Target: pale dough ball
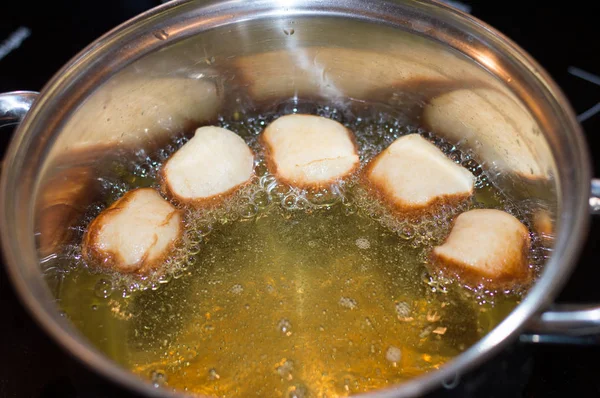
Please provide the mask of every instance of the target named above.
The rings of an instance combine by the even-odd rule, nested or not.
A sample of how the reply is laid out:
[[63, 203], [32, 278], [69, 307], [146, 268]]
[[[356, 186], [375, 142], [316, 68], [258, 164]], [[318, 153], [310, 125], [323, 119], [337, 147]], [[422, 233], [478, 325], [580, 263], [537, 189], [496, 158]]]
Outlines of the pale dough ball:
[[461, 282], [471, 286], [483, 286], [490, 289], [507, 288], [528, 282], [531, 277], [531, 271], [528, 265], [528, 255], [530, 244], [529, 230], [515, 217], [503, 211], [492, 209], [477, 209], [465, 212], [458, 216], [449, 235], [443, 244], [434, 248], [432, 254], [432, 266], [451, 276], [457, 277]]
[[251, 179], [253, 175], [254, 155], [243, 139], [233, 132], [223, 128], [212, 126], [205, 126], [196, 130], [194, 137], [181, 147], [166, 163], [162, 171], [162, 185], [167, 194], [183, 203], [190, 203], [194, 205], [200, 205], [206, 200], [216, 196], [228, 193]]
[[262, 137], [264, 143], [267, 147], [271, 171], [281, 180], [291, 185], [306, 188], [312, 188], [329, 185], [351, 174], [359, 166], [359, 157], [350, 131], [340, 123], [327, 118], [312, 115], [294, 114], [284, 116], [277, 119], [266, 128]]
[[130, 191], [95, 218], [88, 227], [83, 240], [82, 250], [84, 258], [92, 264], [126, 273], [134, 273], [145, 274], [159, 267], [183, 232], [182, 218], [180, 212], [168, 202], [163, 199], [158, 192], [150, 188], [143, 188]]
[[418, 134], [410, 134], [399, 138], [375, 158], [368, 167], [366, 173], [367, 180], [383, 199], [399, 211], [408, 213], [425, 212], [432, 210], [436, 205], [464, 200], [472, 195], [474, 187], [474, 176], [466, 169], [445, 156], [443, 152]]

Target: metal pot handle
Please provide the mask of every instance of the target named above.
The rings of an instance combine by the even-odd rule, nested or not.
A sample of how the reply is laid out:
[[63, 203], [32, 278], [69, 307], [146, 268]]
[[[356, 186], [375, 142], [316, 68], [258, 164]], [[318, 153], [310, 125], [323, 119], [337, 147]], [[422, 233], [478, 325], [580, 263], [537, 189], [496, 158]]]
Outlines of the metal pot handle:
[[[538, 315], [532, 319], [528, 325], [525, 334], [521, 335], [520, 341], [538, 343], [582, 343], [580, 338], [586, 336], [593, 337], [588, 341], [596, 343], [600, 341], [600, 306], [592, 305], [555, 304], [548, 310]], [[589, 201], [591, 214], [600, 215], [600, 179], [593, 179], [591, 183], [591, 195]]]
[[38, 92], [28, 91], [13, 91], [15, 92], [0, 93], [0, 127], [20, 122], [28, 111], [39, 94]]
[[[12, 91], [14, 92], [0, 93], [0, 128], [9, 125], [18, 124], [24, 117], [31, 107], [33, 103], [39, 94], [38, 92], [30, 91]], [[3, 168], [3, 160], [0, 158], [0, 173]]]
[[593, 179], [591, 183], [591, 195], [589, 200], [590, 208], [591, 213], [595, 215], [600, 215], [600, 179]]

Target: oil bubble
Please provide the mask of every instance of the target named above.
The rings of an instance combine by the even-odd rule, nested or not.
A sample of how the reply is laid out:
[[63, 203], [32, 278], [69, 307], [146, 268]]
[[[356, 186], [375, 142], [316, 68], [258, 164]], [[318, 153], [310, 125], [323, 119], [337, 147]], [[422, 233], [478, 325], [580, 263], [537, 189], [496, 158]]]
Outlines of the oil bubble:
[[268, 174], [268, 169], [266, 165], [262, 160], [255, 165], [254, 171], [256, 175], [260, 177], [264, 176]]
[[151, 373], [151, 380], [154, 387], [157, 388], [166, 385], [167, 381], [167, 377], [166, 373], [162, 370], [153, 370]]
[[257, 215], [258, 211], [258, 207], [255, 205], [250, 203], [246, 205], [241, 209], [240, 210], [240, 216], [245, 219], [250, 219]]
[[260, 191], [255, 194], [253, 198], [253, 202], [257, 207], [262, 208], [264, 208], [269, 205], [270, 199], [268, 195], [267, 192], [263, 191]]
[[276, 199], [280, 199], [286, 196], [290, 191], [289, 187], [283, 184], [274, 183], [268, 187], [268, 191], [270, 196], [275, 200]]
[[158, 279], [158, 283], [161, 284], [165, 284], [170, 282], [172, 277], [169, 273], [161, 275]]
[[365, 250], [370, 248], [371, 246], [371, 245], [368, 239], [364, 238], [357, 238], [355, 242], [356, 246], [360, 249], [361, 249]]
[[242, 285], [238, 284], [236, 284], [232, 286], [230, 290], [232, 294], [237, 295], [241, 294], [243, 291], [244, 290]]
[[358, 306], [357, 302], [353, 298], [345, 297], [341, 297], [339, 301], [339, 304], [343, 307], [352, 310], [356, 309]]
[[411, 308], [409, 304], [405, 302], [397, 302], [395, 305], [395, 309], [396, 313], [399, 318], [406, 318], [410, 317], [411, 313]]
[[221, 377], [215, 368], [211, 368], [208, 373], [209, 380], [213, 381], [215, 380], [219, 380]]
[[309, 397], [309, 392], [307, 388], [307, 387], [302, 384], [297, 384], [293, 386], [291, 386], [288, 390], [288, 397], [291, 398], [305, 398]]
[[96, 284], [94, 290], [96, 296], [100, 298], [107, 298], [112, 294], [113, 290], [112, 282], [110, 280], [104, 279], [100, 279]]
[[393, 364], [397, 364], [401, 359], [401, 350], [397, 347], [393, 346], [389, 346], [386, 352], [386, 360], [393, 363]]
[[291, 330], [292, 326], [291, 322], [287, 319], [284, 318], [279, 321], [277, 326], [278, 330], [284, 334], [284, 335], [289, 336], [293, 333], [292, 332]]
[[283, 208], [289, 210], [293, 210], [295, 207], [296, 201], [296, 197], [292, 195], [288, 195], [283, 198], [281, 203]]
[[294, 364], [292, 360], [286, 359], [284, 359], [276, 368], [276, 372], [283, 378], [290, 380], [292, 379], [292, 375], [291, 374], [294, 368]]

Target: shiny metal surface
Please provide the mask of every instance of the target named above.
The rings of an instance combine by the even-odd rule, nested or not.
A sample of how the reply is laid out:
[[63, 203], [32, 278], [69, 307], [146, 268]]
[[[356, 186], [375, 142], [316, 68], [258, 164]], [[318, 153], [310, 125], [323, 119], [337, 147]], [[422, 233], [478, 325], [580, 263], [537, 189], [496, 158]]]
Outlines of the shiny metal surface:
[[[28, 111], [39, 94], [40, 93], [29, 91], [16, 91], [14, 92], [0, 93], [0, 127], [11, 125], [19, 123]], [[0, 159], [0, 172], [2, 171], [4, 164], [2, 159]]]
[[528, 325], [528, 331], [538, 334], [552, 334], [578, 336], [600, 334], [600, 307], [596, 306], [576, 305], [562, 304], [564, 305], [555, 305], [549, 310], [544, 312], [538, 317], [534, 317]]
[[20, 122], [27, 112], [28, 112], [39, 93], [30, 91], [16, 91], [14, 92], [0, 93], [0, 126], [2, 126], [14, 123]]
[[[555, 221], [555, 251], [528, 297], [494, 330], [440, 370], [369, 395], [381, 397], [405, 397], [423, 394], [489, 358], [510, 340], [516, 338], [531, 319], [549, 305], [572, 271], [587, 229], [589, 215], [590, 165], [580, 127], [563, 94], [537, 63], [504, 36], [474, 18], [432, 1], [292, 0], [261, 0], [250, 2], [228, 1], [172, 1], [139, 16], [97, 40], [74, 58], [48, 83], [24, 120], [10, 145], [0, 188], [0, 226], [4, 254], [13, 283], [32, 314], [57, 341], [85, 363], [115, 381], [150, 396], [174, 394], [154, 387], [119, 367], [92, 347], [58, 312], [52, 291], [52, 278], [40, 270], [40, 258], [56, 246], [52, 238], [43, 244], [43, 237], [55, 234], [57, 225], [67, 225], [72, 215], [59, 213], [60, 223], [47, 225], [57, 204], [83, 206], [90, 197], [86, 183], [95, 178], [93, 163], [135, 148], [160, 145], [174, 130], [192, 128], [221, 114], [259, 110], [268, 104], [290, 98], [324, 101], [346, 107], [366, 103], [394, 110], [404, 122], [428, 125], [449, 139], [472, 147], [492, 174], [513, 196], [541, 198], [550, 210]], [[84, 180], [75, 195], [65, 195], [71, 188], [53, 183], [71, 171]], [[540, 321], [548, 326], [565, 325], [564, 316], [549, 312]], [[453, 126], [466, 114], [474, 121], [462, 136]], [[189, 86], [194, 95], [178, 95]], [[502, 131], [481, 127], [503, 125]], [[42, 244], [36, 245], [35, 234], [40, 236]], [[502, 103], [499, 111], [493, 104]]]
[[591, 212], [596, 215], [600, 214], [600, 179], [593, 179], [591, 183], [591, 194], [589, 202]]

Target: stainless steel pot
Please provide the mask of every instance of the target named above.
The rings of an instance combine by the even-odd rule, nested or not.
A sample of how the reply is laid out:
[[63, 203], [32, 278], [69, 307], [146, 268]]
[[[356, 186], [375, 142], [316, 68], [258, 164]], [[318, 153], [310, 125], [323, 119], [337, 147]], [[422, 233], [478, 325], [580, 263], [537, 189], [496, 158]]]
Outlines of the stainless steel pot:
[[[170, 395], [119, 367], [89, 344], [60, 314], [55, 301], [56, 279], [44, 261], [61, 243], [69, 239], [68, 228], [93, 196], [96, 163], [137, 149], [157, 147], [175, 131], [192, 128], [225, 113], [252, 111], [286, 98], [324, 100], [344, 107], [364, 103], [391, 108], [406, 122], [433, 128], [439, 134], [472, 147], [491, 173], [490, 178], [502, 183], [508, 194], [517, 197], [535, 197], [545, 203], [553, 222], [554, 250], [543, 271], [524, 301], [487, 336], [439, 370], [371, 395], [402, 397], [423, 394], [486, 360], [526, 329], [534, 333], [584, 334], [600, 332], [600, 308], [557, 307], [547, 310], [575, 265], [586, 232], [590, 211], [600, 209], [598, 184], [590, 200], [590, 168], [585, 141], [571, 109], [562, 93], [540, 66], [507, 38], [474, 18], [432, 1], [293, 0], [223, 1], [173, 1], [149, 11], [111, 31], [86, 48], [57, 73], [40, 93], [9, 93], [0, 96], [0, 123], [15, 121], [27, 112], [11, 143], [2, 169], [0, 220], [4, 256], [15, 287], [32, 314], [56, 341], [86, 364], [111, 379], [149, 396]], [[463, 131], [453, 127], [462, 120]]]

